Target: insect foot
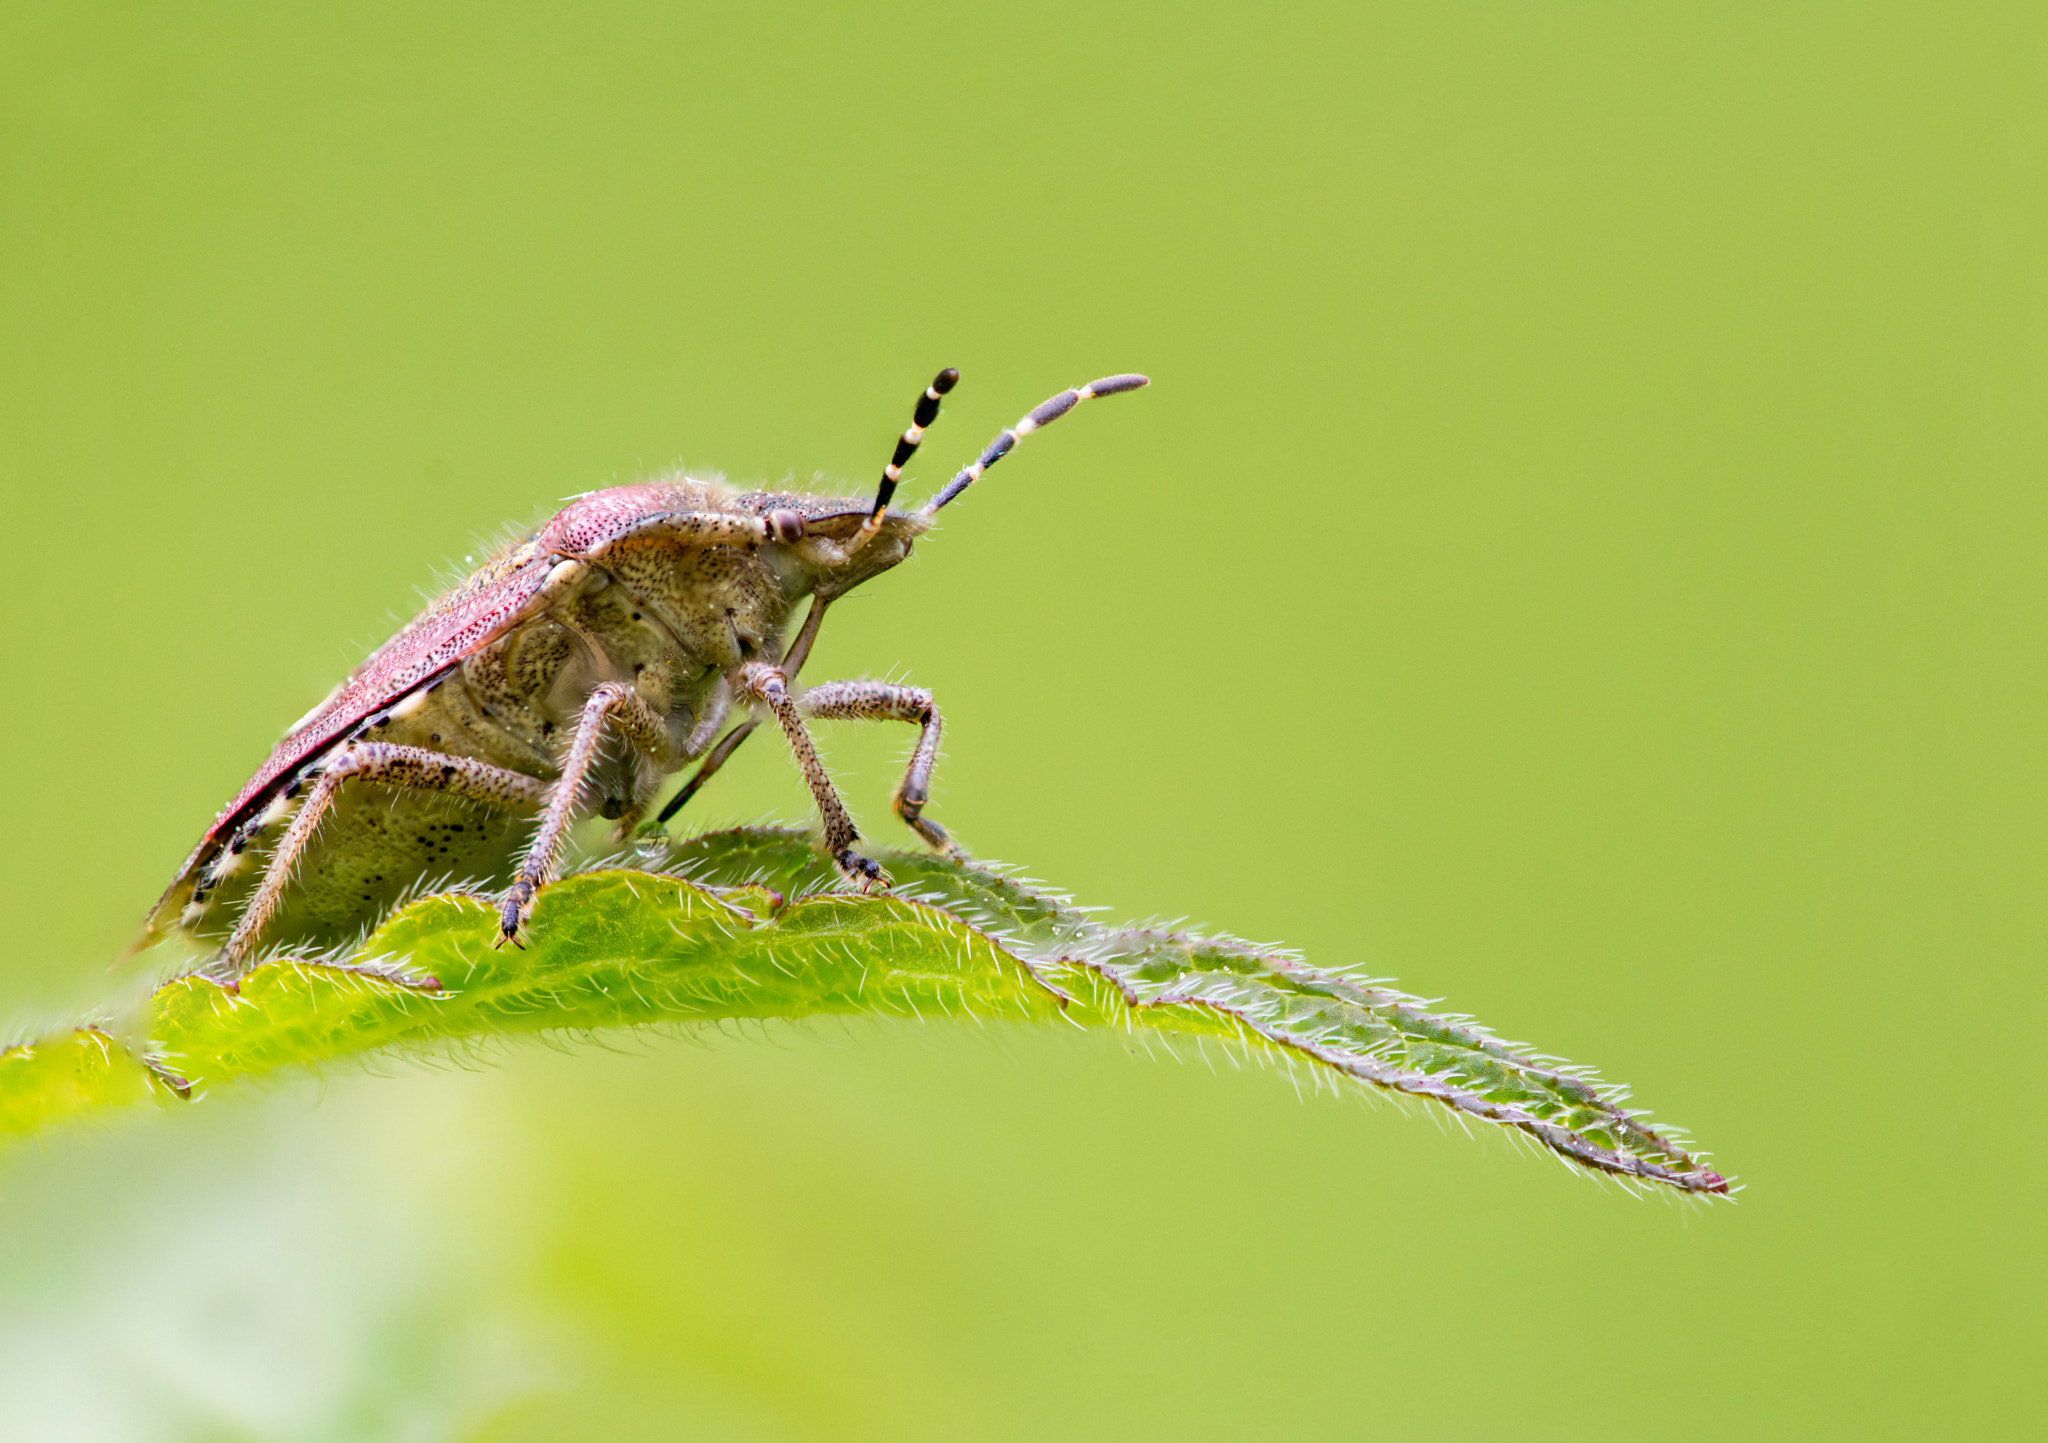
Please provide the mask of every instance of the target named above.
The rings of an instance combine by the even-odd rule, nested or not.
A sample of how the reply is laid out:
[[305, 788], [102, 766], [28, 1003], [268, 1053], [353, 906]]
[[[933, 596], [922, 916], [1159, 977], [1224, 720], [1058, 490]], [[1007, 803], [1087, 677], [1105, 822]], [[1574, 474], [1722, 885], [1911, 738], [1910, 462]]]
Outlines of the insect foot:
[[892, 879], [886, 870], [877, 862], [848, 848], [841, 848], [833, 853], [834, 864], [844, 877], [863, 893], [869, 895], [892, 886]]
[[537, 884], [523, 877], [514, 882], [501, 905], [499, 934], [492, 944], [495, 949], [509, 944], [524, 948], [518, 934], [531, 910], [538, 893]]
[[516, 944], [539, 895], [559, 872], [577, 824], [597, 812], [627, 837], [667, 780], [692, 762], [697, 768], [656, 815], [665, 824], [771, 714], [802, 771], [820, 816], [820, 847], [851, 886], [870, 892], [890, 884], [882, 867], [853, 850], [860, 835], [812, 746], [806, 720], [877, 719], [915, 725], [919, 737], [893, 805], [900, 819], [936, 851], [960, 854], [946, 830], [924, 816], [943, 724], [930, 691], [866, 681], [832, 681], [804, 691], [793, 682], [835, 601], [904, 561], [936, 517], [1025, 440], [1087, 401], [1143, 388], [1143, 375], [1114, 375], [1056, 394], [1019, 419], [919, 507], [896, 509], [894, 493], [960, 376], [948, 368], [923, 389], [876, 487], [867, 497], [750, 491], [685, 474], [588, 493], [494, 556], [420, 613], [295, 725], [204, 834], [154, 909], [138, 947], [177, 930], [197, 940], [224, 939], [219, 967], [235, 976], [264, 948], [337, 948], [419, 889], [457, 876], [504, 887], [498, 942]]

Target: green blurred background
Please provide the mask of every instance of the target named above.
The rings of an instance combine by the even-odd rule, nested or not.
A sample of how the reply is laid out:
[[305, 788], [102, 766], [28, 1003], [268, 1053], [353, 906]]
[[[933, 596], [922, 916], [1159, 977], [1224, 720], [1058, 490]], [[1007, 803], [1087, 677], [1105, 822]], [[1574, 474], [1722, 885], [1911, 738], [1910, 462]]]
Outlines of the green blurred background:
[[[907, 568], [835, 612], [812, 675], [894, 674], [937, 689], [950, 723], [933, 812], [969, 843], [1130, 916], [1179, 915], [1377, 971], [1626, 1081], [1749, 1184], [1736, 1208], [1648, 1205], [1456, 1128], [1058, 1034], [856, 1025], [492, 1051], [475, 1065], [353, 1071], [47, 1140], [0, 1157], [0, 1435], [41, 1438], [2017, 1437], [2043, 1424], [2040, 1101], [2028, 1080], [2044, 1030], [2048, 567], [2048, 20], [2036, 6], [799, 6], [0, 6], [0, 484], [9, 547], [0, 1017], [15, 1034], [73, 1015], [120, 983], [104, 969], [193, 839], [271, 744], [483, 531], [679, 461], [744, 479], [869, 482], [933, 369], [965, 372], [917, 473], [930, 486], [1034, 401], [1094, 374], [1143, 368], [1154, 389], [1076, 414], [994, 473]], [[802, 817], [805, 798], [777, 748], [754, 745], [688, 819]], [[836, 728], [829, 755], [877, 837], [907, 736]]]

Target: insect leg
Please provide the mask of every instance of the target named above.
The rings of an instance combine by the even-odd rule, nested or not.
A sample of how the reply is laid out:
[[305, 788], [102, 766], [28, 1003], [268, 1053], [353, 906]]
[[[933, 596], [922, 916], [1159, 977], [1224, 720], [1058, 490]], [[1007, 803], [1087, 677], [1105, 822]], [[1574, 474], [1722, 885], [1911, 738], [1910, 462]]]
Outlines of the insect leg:
[[920, 735], [904, 777], [893, 797], [894, 808], [903, 821], [935, 850], [952, 857], [959, 851], [943, 828], [920, 815], [929, 797], [929, 780], [941, 741], [942, 720], [930, 690], [869, 681], [838, 681], [821, 684], [808, 690], [798, 704], [803, 715], [819, 719], [866, 719], [904, 721], [920, 725]]
[[889, 504], [905, 467], [915, 453], [926, 431], [936, 420], [941, 400], [959, 381], [959, 372], [953, 368], [942, 370], [917, 401], [911, 426], [899, 438], [892, 459], [885, 468], [871, 513], [858, 532], [845, 549], [845, 554], [851, 555], [869, 542], [880, 530]]
[[[708, 753], [698, 770], [671, 798], [656, 817], [656, 825], [665, 825], [705, 784], [759, 725], [757, 719], [749, 719], [729, 733]], [[794, 677], [806, 658], [816, 638], [828, 603], [814, 596], [804, 624], [782, 663], [784, 677]]]
[[615, 725], [636, 748], [660, 763], [672, 761], [668, 732], [650, 706], [630, 686], [610, 682], [593, 689], [584, 705], [558, 779], [548, 791], [541, 823], [501, 906], [500, 944], [514, 940], [540, 889], [552, 879], [562, 843], [589, 774], [595, 764], [606, 728]]
[[296, 865], [343, 785], [355, 781], [453, 794], [485, 805], [503, 808], [539, 805], [546, 798], [547, 784], [532, 777], [476, 760], [415, 747], [384, 743], [361, 743], [346, 749], [326, 765], [271, 858], [262, 881], [246, 905], [222, 951], [220, 960], [231, 971], [240, 971], [252, 947], [275, 914]]
[[700, 757], [706, 753], [722, 728], [731, 711], [731, 692], [730, 683], [721, 678], [710, 694], [684, 745], [683, 759]]
[[851, 850], [860, 835], [817, 754], [796, 701], [790, 696], [782, 670], [756, 662], [742, 669], [740, 676], [743, 690], [769, 706], [784, 732], [809, 787], [821, 817], [825, 850], [841, 873], [863, 891], [888, 885], [888, 876], [877, 863]]
[[1125, 374], [1100, 379], [1078, 388], [1063, 391], [1036, 407], [1012, 427], [1003, 431], [978, 459], [960, 472], [919, 510], [918, 515], [927, 518], [959, 496], [989, 468], [1002, 459], [1021, 440], [1089, 399], [1139, 389], [1149, 384], [1149, 378], [1136, 374]]
[[758, 719], [750, 719], [725, 735], [707, 755], [698, 770], [671, 798], [656, 817], [657, 825], [666, 824], [718, 770], [759, 725]]
[[[730, 685], [721, 680], [689, 735], [677, 759], [679, 765], [706, 755], [713, 750], [713, 744], [730, 711]], [[669, 774], [660, 768], [644, 768], [632, 813], [635, 819], [644, 812]], [[679, 792], [680, 800], [672, 799], [655, 820], [654, 827], [662, 826], [709, 774], [701, 767], [698, 775]], [[616, 839], [623, 842], [630, 835], [631, 827], [622, 821]], [[724, 751], [728, 755], [733, 745], [725, 745]]]
[[814, 595], [804, 624], [795, 640], [786, 653], [780, 668], [786, 677], [793, 678], [800, 670], [814, 644], [829, 602]]

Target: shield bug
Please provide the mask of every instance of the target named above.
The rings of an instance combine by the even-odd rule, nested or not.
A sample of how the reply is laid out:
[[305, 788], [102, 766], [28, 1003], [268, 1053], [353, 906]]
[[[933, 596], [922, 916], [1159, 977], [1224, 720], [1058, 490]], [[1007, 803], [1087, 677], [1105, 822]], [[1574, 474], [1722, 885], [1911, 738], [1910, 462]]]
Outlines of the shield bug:
[[1032, 410], [915, 511], [890, 509], [897, 483], [959, 373], [945, 369], [923, 392], [871, 499], [738, 490], [719, 481], [684, 476], [587, 493], [499, 554], [421, 612], [294, 727], [204, 835], [149, 918], [142, 945], [174, 930], [222, 944], [217, 966], [231, 974], [247, 967], [259, 945], [340, 946], [407, 893], [444, 878], [504, 883], [499, 941], [513, 941], [558, 864], [568, 829], [592, 804], [627, 836], [669, 777], [694, 761], [698, 768], [656, 817], [665, 824], [765, 720], [781, 730], [817, 804], [823, 849], [848, 883], [867, 891], [888, 883], [880, 867], [853, 849], [859, 834], [810, 740], [809, 719], [874, 719], [914, 724], [920, 732], [893, 808], [930, 847], [953, 851], [947, 832], [924, 814], [942, 718], [929, 690], [854, 679], [801, 688], [795, 680], [832, 601], [902, 561], [936, 516], [1023, 439], [1086, 400], [1141, 388], [1148, 378], [1127, 373], [1061, 392]]

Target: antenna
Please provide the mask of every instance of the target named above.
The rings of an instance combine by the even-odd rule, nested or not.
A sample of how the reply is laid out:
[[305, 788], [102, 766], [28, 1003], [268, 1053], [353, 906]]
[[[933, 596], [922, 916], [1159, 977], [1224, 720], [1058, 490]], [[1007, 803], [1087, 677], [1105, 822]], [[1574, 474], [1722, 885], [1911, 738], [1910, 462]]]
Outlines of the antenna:
[[916, 452], [926, 431], [936, 420], [941, 400], [959, 381], [959, 370], [950, 367], [941, 371], [917, 400], [912, 423], [898, 439], [892, 459], [885, 468], [871, 513], [846, 548], [846, 554], [851, 555], [867, 544], [878, 532], [905, 466]]
[[1140, 389], [1149, 384], [1149, 377], [1137, 374], [1123, 374], [1097, 380], [1079, 388], [1066, 390], [1040, 404], [1012, 427], [1003, 431], [976, 461], [957, 474], [947, 486], [920, 508], [919, 515], [926, 518], [956, 499], [988, 469], [1010, 452], [1019, 441], [1089, 399]]

